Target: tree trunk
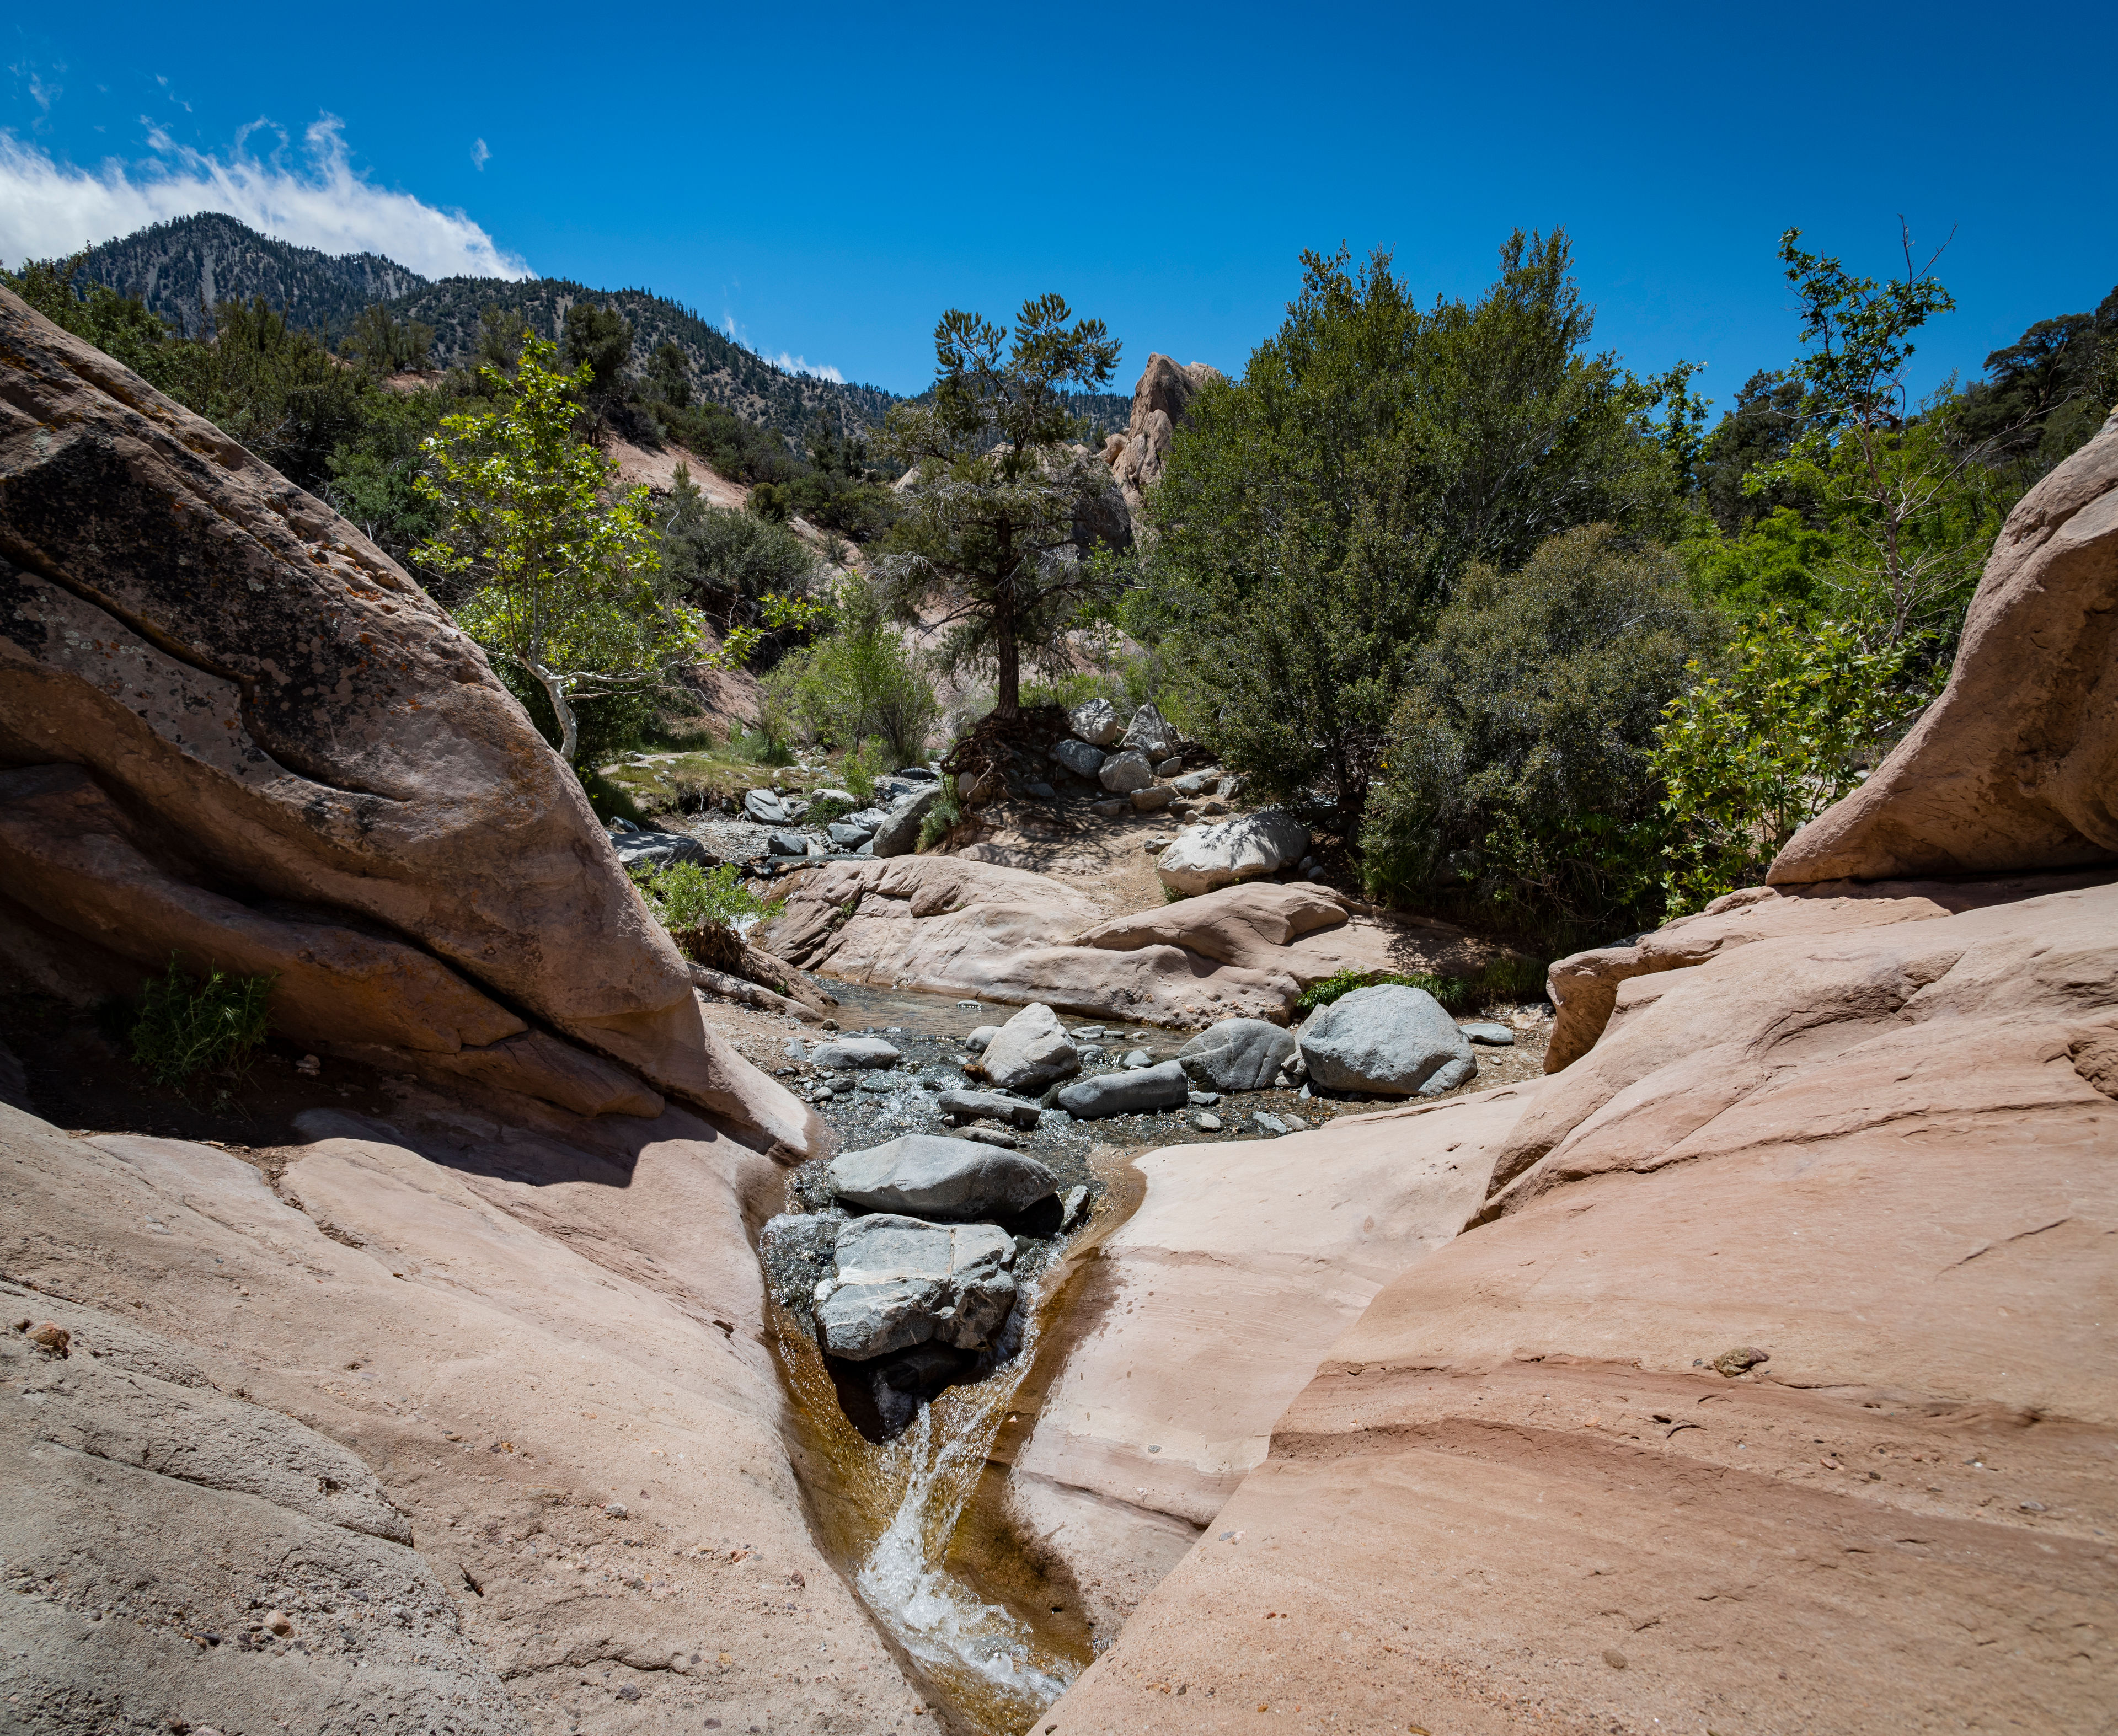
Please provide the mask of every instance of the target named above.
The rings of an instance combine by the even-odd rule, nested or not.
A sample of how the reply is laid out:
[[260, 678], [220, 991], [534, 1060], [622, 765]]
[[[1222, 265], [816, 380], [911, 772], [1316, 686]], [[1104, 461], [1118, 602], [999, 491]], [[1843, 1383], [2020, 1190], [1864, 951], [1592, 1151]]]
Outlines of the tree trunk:
[[544, 690], [559, 724], [562, 737], [557, 750], [568, 766], [574, 765], [579, 746], [579, 734], [576, 714], [566, 693], [564, 678], [556, 672], [538, 664], [526, 665]]
[[1020, 715], [1020, 665], [1019, 651], [1011, 614], [1002, 614], [995, 620], [997, 659], [996, 715], [1003, 719], [1015, 719]]

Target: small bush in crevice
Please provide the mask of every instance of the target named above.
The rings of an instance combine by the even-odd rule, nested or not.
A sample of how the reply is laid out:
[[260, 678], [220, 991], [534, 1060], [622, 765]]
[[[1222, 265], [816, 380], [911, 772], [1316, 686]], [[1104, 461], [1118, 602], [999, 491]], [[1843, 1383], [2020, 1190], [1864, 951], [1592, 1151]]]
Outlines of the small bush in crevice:
[[924, 852], [940, 843], [964, 820], [964, 810], [959, 797], [956, 778], [946, 773], [941, 779], [941, 795], [923, 819], [915, 849]]
[[1408, 986], [1426, 991], [1453, 1015], [1473, 1014], [1496, 1001], [1542, 998], [1546, 967], [1530, 958], [1510, 954], [1490, 961], [1471, 980], [1422, 972], [1401, 973], [1351, 970], [1339, 972], [1311, 986], [1297, 1000], [1295, 1013], [1301, 1018], [1361, 988], [1388, 985]]
[[134, 1060], [156, 1084], [178, 1088], [205, 1071], [238, 1072], [265, 1040], [270, 1027], [268, 1005], [275, 975], [229, 976], [214, 969], [201, 981], [187, 975], [173, 956], [167, 972], [145, 985], [128, 1037]]

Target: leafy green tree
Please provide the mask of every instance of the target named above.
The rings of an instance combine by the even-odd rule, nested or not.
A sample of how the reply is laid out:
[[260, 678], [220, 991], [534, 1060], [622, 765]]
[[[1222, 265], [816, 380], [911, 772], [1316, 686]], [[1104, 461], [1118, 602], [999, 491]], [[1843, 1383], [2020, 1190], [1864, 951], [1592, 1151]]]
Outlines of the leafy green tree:
[[351, 330], [340, 344], [340, 354], [357, 361], [368, 373], [378, 377], [406, 371], [423, 371], [428, 367], [434, 332], [429, 325], [408, 319], [400, 321], [386, 307], [377, 303], [364, 309], [355, 317]]
[[992, 671], [1000, 718], [1019, 716], [1022, 664], [1057, 659], [1064, 633], [1104, 583], [1100, 567], [1071, 558], [1075, 519], [1081, 503], [1106, 486], [1109, 474], [1095, 456], [1069, 443], [1076, 427], [1061, 391], [1070, 383], [1090, 390], [1108, 384], [1121, 349], [1098, 319], [1076, 320], [1060, 295], [1025, 300], [1012, 333], [975, 314], [950, 309], [936, 326], [936, 384], [931, 401], [893, 406], [879, 446], [895, 466], [918, 469], [878, 566], [890, 607], [904, 620], [936, 609], [945, 631], [937, 652], [946, 667]]
[[1787, 230], [1779, 254], [1801, 304], [1803, 353], [1793, 371], [1802, 386], [1801, 429], [1784, 459], [1754, 469], [1749, 486], [1792, 485], [1815, 500], [1843, 553], [1824, 581], [1841, 595], [1837, 612], [1889, 645], [1936, 631], [1950, 641], [2010, 497], [1982, 461], [1991, 449], [1952, 445], [1941, 416], [1949, 395], [1916, 405], [1906, 379], [1915, 334], [1932, 316], [1954, 308], [1954, 299], [1932, 274], [1934, 258], [1918, 265], [1906, 235], [1904, 277], [1884, 281], [1850, 275], [1838, 259], [1811, 254], [1799, 247], [1800, 230]]
[[1785, 462], [1801, 430], [1801, 385], [1783, 372], [1761, 370], [1754, 373], [1737, 394], [1734, 408], [1723, 418], [1703, 445], [1699, 475], [1700, 501], [1725, 536], [1737, 537], [1771, 513], [1812, 504], [1798, 491], [1776, 485], [1757, 486], [1752, 475]]
[[624, 375], [631, 359], [633, 335], [630, 324], [615, 310], [580, 301], [567, 307], [564, 326], [564, 351], [566, 365], [575, 371], [586, 370], [586, 378], [580, 391], [584, 400], [597, 415], [603, 414], [621, 393]]
[[491, 406], [447, 416], [425, 448], [438, 477], [421, 478], [420, 492], [446, 513], [443, 529], [414, 552], [423, 565], [477, 581], [456, 614], [467, 631], [493, 654], [507, 658], [539, 683], [559, 724], [561, 755], [571, 764], [578, 756], [578, 701], [662, 684], [673, 664], [698, 653], [705, 627], [696, 611], [659, 591], [659, 556], [644, 487], [606, 499], [617, 467], [573, 436], [576, 399], [590, 383], [586, 363], [568, 374], [551, 367], [556, 346], [534, 337], [525, 340], [514, 379], [483, 371]]
[[1581, 523], [1608, 523], [1629, 538], [1670, 533], [1680, 526], [1672, 449], [1696, 423], [1685, 409], [1659, 432], [1648, 421], [1658, 393], [1588, 349], [1593, 320], [1573, 282], [1566, 238], [1517, 235], [1502, 248], [1501, 277], [1476, 302], [1444, 299], [1421, 310], [1379, 252], [1357, 274], [1346, 256], [1305, 255], [1303, 287], [1278, 334], [1255, 351], [1240, 382], [1208, 386], [1194, 402], [1148, 506], [1156, 531], [1129, 621], [1144, 637], [1168, 647], [1190, 690], [1184, 709], [1265, 796], [1321, 806], [1355, 839], [1411, 661], [1462, 571], [1474, 562], [1517, 568], [1550, 536]]
[[140, 301], [92, 281], [78, 289], [88, 255], [82, 252], [67, 260], [26, 260], [19, 273], [0, 272], [0, 280], [36, 311], [74, 335], [84, 339], [157, 385], [173, 339], [165, 324]]
[[2114, 289], [2093, 312], [2066, 315], [2034, 322], [2015, 344], [1992, 352], [1984, 360], [1985, 380], [1971, 385], [1949, 411], [1949, 435], [1958, 446], [1987, 447], [2025, 489], [2092, 437], [2118, 400], [2118, 289]]
[[768, 688], [808, 738], [828, 747], [858, 751], [867, 742], [886, 744], [895, 766], [924, 760], [927, 736], [941, 713], [932, 685], [919, 672], [900, 635], [891, 626], [881, 597], [875, 588], [854, 578], [841, 586], [835, 601], [834, 630], [810, 648], [791, 653], [767, 677]]
[[647, 381], [650, 391], [663, 404], [671, 409], [681, 410], [689, 406], [692, 399], [687, 359], [682, 349], [673, 341], [665, 341], [655, 349]]
[[1918, 673], [1912, 638], [1877, 646], [1854, 624], [1773, 612], [1750, 624], [1728, 649], [1720, 674], [1694, 664], [1688, 688], [1669, 705], [1649, 764], [1661, 786], [1670, 837], [1667, 847], [1669, 914], [1682, 914], [1737, 889], [1761, 883], [1773, 858], [1799, 828], [1856, 787], [1938, 691], [1945, 672]]
[[1664, 708], [1688, 686], [1695, 662], [1720, 635], [1718, 618], [1695, 599], [1677, 560], [1665, 549], [1630, 550], [1608, 526], [1585, 526], [1549, 539], [1515, 573], [1478, 563], [1461, 575], [1430, 639], [1414, 652], [1381, 756], [1385, 774], [1367, 813], [1364, 861], [1371, 884], [1564, 946], [1654, 919], [1661, 900], [1659, 789], [1649, 765]]
[[513, 376], [525, 342], [531, 333], [528, 320], [520, 311], [489, 302], [480, 310], [478, 340], [474, 367], [476, 377], [482, 378], [488, 370], [504, 377]]
[[1710, 531], [1679, 544], [1680, 551], [1699, 592], [1734, 621], [1742, 622], [1778, 608], [1805, 619], [1824, 596], [1822, 575], [1842, 560], [1839, 542], [1830, 532], [1816, 527], [1796, 508], [1783, 506], [1752, 521], [1740, 534], [1725, 535]]

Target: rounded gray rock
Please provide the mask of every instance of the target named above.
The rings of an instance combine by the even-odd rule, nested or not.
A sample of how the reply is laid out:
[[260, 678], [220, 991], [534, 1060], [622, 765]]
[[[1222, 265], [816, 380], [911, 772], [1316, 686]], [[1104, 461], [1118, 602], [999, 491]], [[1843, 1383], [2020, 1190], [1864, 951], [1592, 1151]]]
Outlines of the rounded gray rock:
[[1079, 1053], [1050, 1008], [1034, 1002], [1018, 1012], [992, 1036], [981, 1057], [987, 1077], [1004, 1092], [1038, 1091], [1079, 1071]]
[[1154, 784], [1153, 768], [1145, 755], [1135, 750], [1114, 755], [1104, 762], [1097, 775], [1103, 787], [1117, 795], [1126, 795]]
[[817, 1045], [809, 1057], [815, 1066], [825, 1070], [889, 1068], [903, 1058], [901, 1050], [881, 1038], [860, 1037], [840, 1037]]
[[1178, 1060], [1190, 1079], [1201, 1088], [1223, 1092], [1255, 1091], [1270, 1087], [1283, 1067], [1295, 1057], [1297, 1046], [1293, 1032], [1264, 1020], [1245, 1018], [1223, 1019], [1188, 1041], [1179, 1051]]
[[[1015, 1300], [1014, 1238], [992, 1224], [934, 1225], [903, 1216], [881, 1214], [846, 1222], [837, 1232], [834, 1276], [820, 1285], [815, 1316], [826, 1350], [849, 1360], [867, 1360], [921, 1343], [939, 1341], [971, 1350], [982, 1349], [1006, 1318]], [[950, 1141], [935, 1141], [997, 1160], [1012, 1154]]]
[[1049, 757], [1071, 772], [1084, 778], [1094, 777], [1098, 773], [1107, 757], [1102, 750], [1084, 741], [1070, 738], [1058, 742], [1049, 750]]
[[1314, 1013], [1299, 1032], [1299, 1049], [1312, 1083], [1326, 1088], [1402, 1096], [1436, 1096], [1459, 1086], [1477, 1075], [1478, 1064], [1468, 1040], [1437, 1001], [1423, 990], [1401, 985], [1380, 985], [1355, 990]]
[[1108, 748], [1117, 741], [1125, 727], [1114, 706], [1106, 699], [1094, 699], [1077, 707], [1071, 713], [1070, 723], [1075, 736], [1084, 742], [1098, 748]]
[[1181, 1065], [1172, 1060], [1145, 1069], [1120, 1071], [1080, 1080], [1061, 1089], [1057, 1095], [1057, 1105], [1078, 1120], [1089, 1120], [1182, 1106], [1188, 1103], [1189, 1084]]
[[1057, 1177], [1038, 1160], [934, 1135], [910, 1134], [864, 1151], [839, 1153], [827, 1166], [826, 1180], [836, 1198], [863, 1209], [947, 1221], [963, 1221], [1016, 1216], [1057, 1191]]

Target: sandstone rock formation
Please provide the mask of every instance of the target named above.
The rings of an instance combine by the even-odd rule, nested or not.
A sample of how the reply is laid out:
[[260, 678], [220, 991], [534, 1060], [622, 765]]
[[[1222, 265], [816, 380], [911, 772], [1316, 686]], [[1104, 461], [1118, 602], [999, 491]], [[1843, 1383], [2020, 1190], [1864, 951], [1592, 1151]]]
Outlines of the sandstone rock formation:
[[[806, 1150], [816, 1129], [799, 1101], [741, 1060], [703, 1025], [684, 963], [630, 888], [580, 788], [472, 645], [414, 583], [349, 525], [200, 419], [0, 290], [0, 767], [74, 769], [13, 787], [27, 808], [7, 828], [18, 861], [42, 863], [34, 908], [12, 880], [0, 897], [0, 944], [20, 972], [53, 986], [137, 975], [142, 949], [181, 949], [215, 926], [242, 930], [250, 959], [275, 950], [289, 982], [360, 955], [370, 1035], [383, 978], [418, 979], [425, 1010], [409, 1015], [426, 1041], [382, 1045], [411, 1064], [468, 1049], [525, 1082], [568, 1040], [588, 1052], [543, 1093], [580, 1101], [581, 1081], [613, 1062], [636, 1083], [591, 1095], [624, 1114], [650, 1114], [656, 1092], [686, 1099], [764, 1141]], [[129, 935], [109, 921], [111, 883], [62, 869], [107, 852], [113, 873], [154, 907]], [[331, 930], [311, 958], [287, 925], [237, 919], [228, 902], [271, 913], [275, 903], [308, 907], [303, 922]], [[532, 1018], [549, 1027], [535, 1042], [517, 1040]]]
[[1233, 888], [1105, 922], [1077, 889], [1052, 877], [954, 856], [825, 864], [799, 874], [765, 942], [791, 964], [858, 982], [895, 984], [1017, 1002], [1040, 1001], [1064, 1011], [1176, 1023], [1233, 1014], [1284, 1021], [1303, 986], [1345, 969], [1473, 974], [1483, 958], [1482, 948], [1447, 926], [1348, 916], [1343, 904], [1317, 888], [1254, 884]]
[[[1339, 1120], [1329, 1129], [1258, 1142], [1171, 1146], [1137, 1159], [1147, 1192], [1137, 1212], [1103, 1244], [1062, 1328], [1075, 1340], [1015, 1459], [1009, 1493], [1022, 1525], [1069, 1564], [1106, 1637], [1194, 1542], [1265, 1451], [1274, 1423], [1334, 1341], [1387, 1281], [1452, 1236], [1483, 1197], [1492, 1158], [1523, 1110], [1547, 1084], [1540, 1083]], [[1248, 1615], [1205, 1643], [1242, 1651], [1251, 1641]]]
[[1183, 421], [1193, 399], [1207, 383], [1223, 379], [1219, 371], [1200, 362], [1181, 367], [1168, 357], [1152, 353], [1135, 388], [1127, 431], [1108, 437], [1104, 455], [1131, 515], [1135, 536], [1144, 524], [1144, 492], [1160, 480], [1176, 426]]
[[[862, 1610], [810, 1539], [781, 1440], [782, 1403], [764, 1333], [761, 1280], [743, 1231], [779, 1194], [777, 1166], [677, 1106], [656, 1123], [568, 1115], [409, 1086], [388, 1124], [321, 1110], [304, 1120], [304, 1142], [250, 1164], [215, 1147], [157, 1138], [69, 1138], [30, 1116], [0, 1107], [0, 1357], [49, 1397], [8, 1399], [0, 1434], [10, 1498], [1, 1519], [0, 1698], [12, 1720], [51, 1729], [447, 1728], [469, 1733], [604, 1727], [630, 1716], [693, 1728], [908, 1723], [916, 1701]], [[68, 1359], [23, 1358], [21, 1318], [69, 1332]], [[830, 1646], [836, 1680], [816, 1681], [817, 1646]]]
[[1970, 607], [1952, 676], [1942, 695], [1865, 784], [1801, 830], [1778, 856], [1768, 878], [1773, 885], [2042, 870], [2118, 861], [2118, 412], [2101, 432], [2036, 486], [2009, 515]]
[[[1060, 1731], [1192, 1728], [1149, 1683], [1360, 1722], [1383, 1714], [1430, 1728], [1773, 1726], [1851, 1733], [1983, 1718], [2055, 1734], [2103, 1720], [2118, 1591], [2108, 1556], [2118, 1521], [2118, 1383], [2104, 1355], [2118, 1206], [2118, 885], [2102, 884], [1905, 921], [1729, 945], [1704, 963], [1631, 978], [1595, 1049], [1544, 1086], [1504, 1138], [1478, 1226], [1402, 1272], [1335, 1346], [1274, 1429], [1271, 1450], [1122, 1635], [1046, 1720]], [[1260, 1650], [1232, 1647], [1232, 1611], [1289, 1611]]]

